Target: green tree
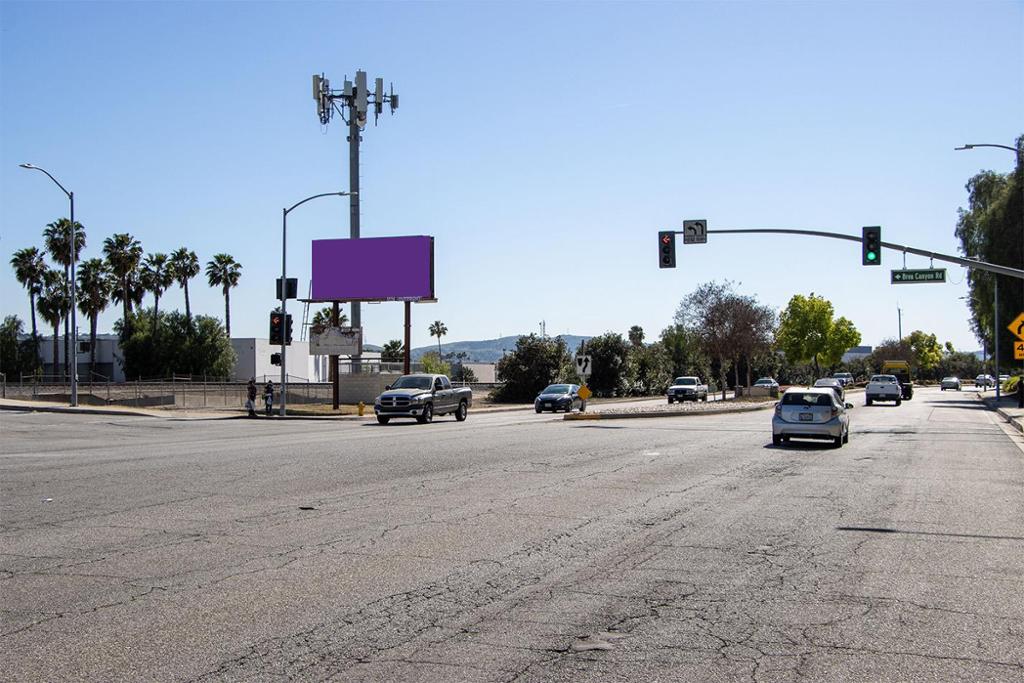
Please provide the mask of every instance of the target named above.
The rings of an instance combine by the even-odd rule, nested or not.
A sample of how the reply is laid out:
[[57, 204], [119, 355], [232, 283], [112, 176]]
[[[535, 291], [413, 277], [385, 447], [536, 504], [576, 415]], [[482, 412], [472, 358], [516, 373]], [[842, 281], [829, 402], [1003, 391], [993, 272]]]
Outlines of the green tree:
[[241, 275], [242, 265], [238, 263], [229, 254], [221, 253], [216, 255], [206, 264], [206, 275], [210, 287], [221, 287], [225, 300], [225, 329], [230, 340], [230, 289], [237, 286]]
[[44, 283], [43, 278], [46, 271], [46, 265], [42, 253], [35, 247], [27, 247], [14, 252], [10, 262], [15, 271], [16, 280], [28, 291], [30, 299], [31, 325], [33, 339], [37, 338], [36, 299], [42, 292]]
[[157, 319], [160, 297], [174, 281], [174, 275], [166, 254], [160, 253], [155, 253], [146, 256], [142, 264], [140, 272], [140, 281], [143, 287], [154, 295], [153, 317], [153, 330], [157, 331]]
[[190, 299], [188, 285], [189, 281], [200, 273], [201, 268], [196, 253], [182, 246], [170, 255], [168, 267], [172, 277], [183, 290], [184, 294], [186, 318], [191, 321]]
[[[1006, 175], [984, 170], [971, 178], [966, 185], [969, 196], [967, 209], [960, 208], [955, 235], [960, 241], [960, 250], [964, 256], [1019, 269], [1024, 260], [1024, 136], [1017, 138], [1017, 164], [1014, 172]], [[1000, 328], [1000, 336], [1005, 338], [1004, 329], [1024, 308], [1024, 290], [1019, 279], [971, 268], [968, 273], [971, 324], [977, 338], [989, 349], [994, 349], [994, 328]], [[993, 353], [1001, 366], [1008, 366], [1011, 361], [1011, 345], [1003, 344]], [[995, 291], [997, 279], [999, 298], [998, 318], [994, 312]]]
[[107, 264], [103, 259], [93, 258], [80, 264], [77, 275], [78, 285], [78, 293], [77, 302], [79, 310], [88, 317], [90, 324], [90, 377], [94, 375], [95, 364], [98, 316], [108, 306], [115, 283], [115, 279], [109, 271]]
[[709, 381], [711, 375], [710, 360], [701, 347], [699, 336], [694, 330], [689, 330], [682, 324], [676, 323], [662, 330], [660, 341], [669, 357], [671, 365], [670, 373], [672, 377], [683, 376], [697, 376]]
[[[46, 226], [43, 233], [46, 247], [53, 261], [59, 265], [63, 266], [65, 282], [70, 282], [70, 269], [73, 261], [77, 262], [80, 253], [86, 245], [86, 233], [84, 228], [77, 220], [72, 227], [72, 222], [66, 218], [62, 218]], [[70, 347], [70, 316], [64, 316], [64, 333], [65, 359], [71, 359], [72, 355]], [[65, 376], [70, 379], [71, 366], [70, 362], [65, 362]], [[74, 245], [72, 245], [72, 234], [74, 234]]]
[[18, 339], [23, 333], [23, 323], [16, 315], [7, 315], [0, 326], [0, 371], [6, 375], [8, 382], [18, 379], [24, 374], [32, 373], [36, 369], [37, 362], [36, 345], [33, 338], [24, 340]]
[[429, 327], [429, 332], [431, 336], [436, 336], [438, 341], [438, 356], [441, 357], [441, 337], [447, 334], [448, 330], [444, 323], [439, 320], [435, 320]]
[[777, 338], [777, 344], [791, 363], [812, 362], [816, 377], [821, 375], [821, 363], [830, 366], [837, 365], [846, 351], [860, 343], [861, 336], [852, 323], [846, 318], [833, 319], [834, 310], [831, 302], [812, 293], [808, 296], [794, 295], [781, 315]]
[[566, 372], [572, 361], [564, 340], [560, 338], [542, 338], [535, 334], [518, 337], [515, 350], [500, 358], [496, 365], [497, 380], [502, 383], [493, 393], [494, 400], [500, 402], [532, 402], [539, 392], [549, 384], [566, 378]]
[[[122, 345], [126, 377], [165, 377], [175, 374], [185, 374], [197, 376], [225, 377], [230, 375], [236, 358], [225, 330], [217, 319], [207, 316], [197, 316], [190, 322], [185, 315], [177, 311], [156, 314], [152, 311], [141, 310], [133, 314], [137, 319], [129, 323], [133, 333]], [[157, 329], [143, 322], [148, 318], [157, 320]]]
[[382, 362], [396, 363], [397, 362], [403, 362], [405, 349], [402, 341], [396, 339], [388, 341], [384, 344], [381, 355]]
[[119, 283], [112, 293], [113, 300], [122, 304], [122, 338], [125, 339], [131, 335], [131, 322], [132, 304], [141, 301], [141, 294], [135, 295], [141, 290], [137, 282], [137, 273], [143, 252], [140, 242], [127, 233], [117, 233], [104, 240], [103, 252], [112, 273]]
[[579, 353], [591, 356], [592, 364], [591, 375], [586, 385], [593, 391], [595, 396], [608, 397], [626, 395], [629, 391], [627, 372], [627, 363], [629, 348], [627, 340], [619, 333], [608, 332], [603, 335], [592, 337], [583, 344]]
[[451, 365], [441, 360], [439, 355], [432, 351], [426, 353], [421, 356], [420, 361], [423, 367], [423, 372], [431, 374], [439, 374], [450, 375]]
[[927, 334], [920, 330], [915, 330], [907, 337], [907, 341], [910, 346], [913, 356], [913, 365], [921, 370], [928, 371], [939, 365], [943, 358], [943, 351], [934, 334]]
[[626, 371], [627, 383], [631, 392], [636, 395], [648, 395], [664, 393], [672, 378], [672, 358], [665, 346], [659, 342], [648, 346], [640, 345], [634, 345], [629, 348], [626, 365]]

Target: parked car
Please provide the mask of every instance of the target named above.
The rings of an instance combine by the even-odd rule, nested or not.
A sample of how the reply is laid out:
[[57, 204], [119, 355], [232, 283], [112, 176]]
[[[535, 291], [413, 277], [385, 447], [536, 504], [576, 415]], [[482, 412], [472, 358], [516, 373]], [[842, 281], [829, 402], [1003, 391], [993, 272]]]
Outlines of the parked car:
[[708, 395], [708, 386], [702, 383], [699, 378], [691, 376], [676, 377], [667, 391], [667, 398], [669, 405], [676, 401], [681, 402], [685, 400], [700, 401], [707, 401]]
[[759, 378], [754, 384], [755, 387], [762, 386], [777, 390], [779, 389], [779, 385], [777, 381], [773, 378]]
[[869, 407], [875, 401], [894, 401], [897, 406], [901, 405], [902, 399], [902, 391], [899, 382], [895, 375], [881, 374], [872, 376], [865, 388], [865, 402]]
[[571, 384], [553, 384], [545, 388], [535, 399], [535, 412], [540, 413], [546, 410], [571, 412], [574, 408], [582, 412], [586, 411], [586, 401], [579, 397], [579, 385]]
[[831, 388], [836, 394], [839, 401], [842, 402], [845, 400], [845, 389], [841, 382], [835, 378], [822, 378], [815, 381], [814, 386], [818, 388], [824, 387]]
[[991, 375], [984, 374], [978, 375], [975, 379], [975, 383], [976, 387], [985, 388], [994, 386], [995, 382], [994, 378]]
[[387, 424], [393, 417], [413, 417], [421, 424], [431, 422], [434, 416], [454, 414], [456, 421], [464, 421], [472, 404], [472, 390], [466, 387], [453, 388], [448, 377], [443, 375], [421, 374], [402, 375], [380, 395], [375, 399], [374, 410], [379, 424]]
[[838, 372], [833, 374], [833, 378], [839, 380], [842, 384], [844, 388], [853, 384], [854, 384], [854, 378], [852, 374], [848, 372]]
[[940, 389], [943, 391], [947, 389], [960, 391], [962, 388], [960, 378], [953, 376], [942, 378], [940, 385]]
[[818, 388], [789, 388], [776, 405], [772, 422], [772, 444], [778, 446], [792, 438], [823, 439], [831, 440], [837, 449], [849, 441], [849, 419], [848, 410], [854, 406], [838, 399], [834, 391], [829, 387]]

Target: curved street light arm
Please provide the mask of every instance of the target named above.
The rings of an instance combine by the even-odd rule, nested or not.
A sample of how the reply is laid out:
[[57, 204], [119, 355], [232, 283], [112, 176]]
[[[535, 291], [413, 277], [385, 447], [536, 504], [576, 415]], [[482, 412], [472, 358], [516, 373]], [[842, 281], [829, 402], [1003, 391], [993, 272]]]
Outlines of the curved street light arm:
[[70, 199], [73, 193], [68, 190], [51, 174], [43, 168], [28, 163], [19, 164], [20, 167], [31, 170], [37, 170], [42, 172], [48, 176]]

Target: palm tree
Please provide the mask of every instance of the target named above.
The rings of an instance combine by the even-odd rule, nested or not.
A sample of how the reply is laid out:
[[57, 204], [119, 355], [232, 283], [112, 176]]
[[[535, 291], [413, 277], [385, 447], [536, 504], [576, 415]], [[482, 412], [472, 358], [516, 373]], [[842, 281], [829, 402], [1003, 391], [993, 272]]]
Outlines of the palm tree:
[[200, 273], [200, 265], [196, 253], [183, 247], [172, 252], [169, 263], [170, 270], [174, 279], [184, 290], [186, 317], [190, 328], [191, 324], [190, 302], [188, 287], [188, 281]]
[[29, 291], [30, 301], [32, 333], [33, 340], [37, 338], [36, 304], [36, 297], [41, 294], [44, 286], [43, 277], [47, 269], [42, 253], [35, 247], [27, 247], [14, 252], [10, 262], [15, 271], [17, 281]]
[[383, 347], [381, 354], [381, 360], [384, 362], [401, 362], [404, 358], [404, 346], [403, 341], [395, 339], [387, 342]]
[[[310, 327], [310, 331], [316, 334], [322, 333], [326, 328], [331, 326], [332, 314], [333, 314], [332, 307], [326, 306], [315, 313]], [[339, 312], [338, 325], [343, 327], [348, 321], [347, 315]]]
[[94, 374], [98, 315], [108, 306], [115, 283], [115, 279], [110, 272], [108, 265], [103, 259], [93, 258], [82, 263], [79, 268], [77, 276], [78, 292], [78, 307], [82, 314], [88, 316], [90, 323], [90, 380]]
[[145, 291], [153, 292], [155, 298], [154, 305], [152, 332], [155, 337], [158, 332], [158, 314], [159, 300], [164, 291], [174, 282], [174, 276], [168, 264], [168, 258], [166, 254], [160, 253], [155, 253], [147, 256], [141, 267], [140, 276], [140, 281]]
[[70, 298], [67, 286], [67, 282], [59, 271], [48, 269], [43, 274], [43, 290], [39, 298], [38, 305], [40, 315], [45, 321], [53, 326], [54, 333], [53, 340], [53, 374], [59, 377], [59, 345], [58, 341], [61, 321], [70, 307]]
[[210, 287], [221, 287], [225, 300], [225, 332], [230, 340], [230, 303], [229, 294], [230, 288], [237, 286], [241, 275], [242, 265], [237, 263], [230, 255], [222, 253], [214, 256], [206, 265], [206, 274]]
[[436, 336], [438, 339], [438, 357], [441, 358], [441, 337], [447, 334], [448, 330], [446, 326], [441, 321], [437, 320], [432, 323], [429, 328], [429, 332], [431, 336]]
[[142, 298], [136, 298], [135, 294], [138, 289], [137, 284], [133, 284], [143, 252], [140, 242], [127, 233], [120, 233], [108, 238], [104, 241], [103, 252], [110, 267], [110, 271], [119, 282], [119, 288], [112, 293], [114, 300], [119, 302], [123, 305], [122, 334], [125, 339], [131, 336], [130, 316], [133, 302], [140, 302]]
[[[77, 261], [81, 251], [86, 245], [86, 234], [84, 228], [79, 222], [75, 221], [73, 228], [70, 220], [66, 218], [61, 218], [56, 221], [47, 225], [43, 232], [46, 248], [54, 262], [63, 266], [65, 283], [70, 281], [70, 268], [73, 261]], [[65, 336], [65, 359], [70, 359], [70, 316], [66, 316], [64, 320]], [[66, 374], [71, 371], [70, 365], [66, 362], [65, 367]], [[72, 232], [74, 232], [74, 246], [72, 249]]]
[[628, 332], [628, 337], [632, 346], [639, 347], [643, 345], [644, 333], [643, 328], [638, 325], [633, 325]]

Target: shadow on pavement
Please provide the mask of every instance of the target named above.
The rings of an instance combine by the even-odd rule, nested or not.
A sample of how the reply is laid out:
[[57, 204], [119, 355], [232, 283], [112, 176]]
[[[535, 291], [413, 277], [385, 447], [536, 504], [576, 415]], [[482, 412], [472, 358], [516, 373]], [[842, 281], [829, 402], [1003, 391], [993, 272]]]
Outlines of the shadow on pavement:
[[1012, 536], [937, 532], [919, 531], [877, 527], [839, 526], [835, 530], [844, 531], [855, 531], [871, 533], [890, 534], [901, 534], [966, 538], [1000, 540], [1013, 540], [1024, 541], [1024, 537]]

